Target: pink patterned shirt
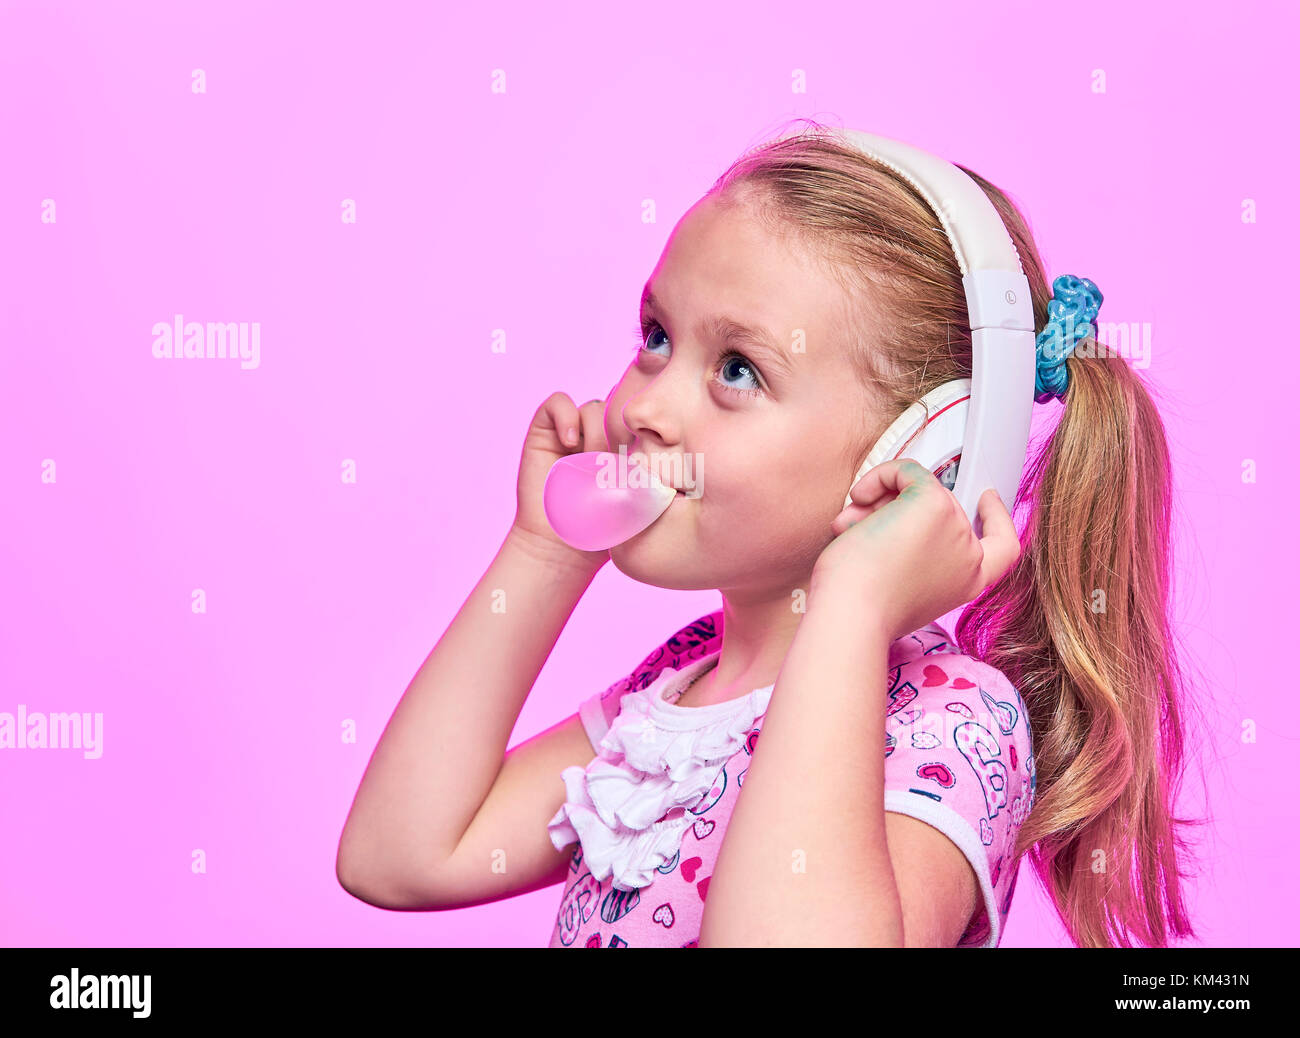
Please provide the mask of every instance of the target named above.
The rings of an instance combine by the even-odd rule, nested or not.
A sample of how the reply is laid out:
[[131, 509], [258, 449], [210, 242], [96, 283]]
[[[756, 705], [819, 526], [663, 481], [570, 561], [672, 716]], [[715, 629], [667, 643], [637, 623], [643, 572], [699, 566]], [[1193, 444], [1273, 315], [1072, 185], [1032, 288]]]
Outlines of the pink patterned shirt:
[[[579, 714], [597, 755], [586, 768], [569, 767], [562, 774], [567, 800], [547, 826], [556, 849], [574, 845], [550, 947], [696, 947], [709, 881], [759, 735], [774, 685], [725, 702], [699, 707], [682, 707], [672, 701], [695, 678], [716, 664], [723, 636], [720, 610], [687, 626], [650, 654], [632, 674], [581, 703]], [[979, 882], [980, 904], [957, 947], [995, 947], [999, 942], [1017, 879], [1019, 861], [1012, 858], [1016, 836], [1033, 803], [1036, 780], [1025, 704], [1003, 673], [958, 651], [944, 630], [933, 623], [892, 643], [888, 658], [885, 748], [885, 810], [916, 817], [947, 835], [969, 861]]]

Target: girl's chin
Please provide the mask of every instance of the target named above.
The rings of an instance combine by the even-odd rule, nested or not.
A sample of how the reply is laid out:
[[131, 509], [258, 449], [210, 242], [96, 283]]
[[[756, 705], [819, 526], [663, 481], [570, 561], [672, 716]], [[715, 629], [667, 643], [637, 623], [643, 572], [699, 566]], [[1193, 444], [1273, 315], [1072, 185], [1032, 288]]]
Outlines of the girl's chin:
[[670, 531], [664, 527], [665, 514], [655, 524], [631, 538], [609, 549], [610, 560], [619, 571], [641, 583], [665, 588], [684, 589], [695, 585], [700, 567], [692, 563], [693, 552], [688, 544], [684, 544], [680, 531]]
[[[625, 556], [640, 552], [650, 545], [655, 545], [657, 550], [669, 543], [663, 539], [669, 527], [675, 527], [679, 518], [696, 506], [700, 498], [688, 492], [678, 491], [666, 509], [645, 529], [610, 549], [611, 560], [616, 560], [621, 554]], [[681, 531], [691, 527], [680, 527], [677, 533], [669, 535], [679, 540], [683, 535]], [[676, 549], [674, 553], [675, 557], [680, 550]]]
[[694, 499], [685, 493], [679, 491], [664, 511], [646, 528], [632, 537], [610, 549], [612, 553], [625, 545], [634, 546], [644, 542], [655, 533], [661, 531], [676, 513], [688, 507]]
[[682, 558], [678, 555], [662, 566], [646, 559], [619, 553], [617, 549], [611, 549], [611, 561], [616, 569], [624, 575], [641, 584], [668, 590], [714, 590], [717, 585], [700, 582], [700, 570], [684, 567]]

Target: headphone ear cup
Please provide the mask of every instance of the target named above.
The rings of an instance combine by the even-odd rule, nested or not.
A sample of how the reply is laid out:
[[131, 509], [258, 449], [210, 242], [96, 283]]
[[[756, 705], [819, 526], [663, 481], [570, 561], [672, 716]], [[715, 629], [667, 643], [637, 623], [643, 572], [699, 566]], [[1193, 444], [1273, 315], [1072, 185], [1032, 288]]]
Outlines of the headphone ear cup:
[[939, 482], [950, 491], [955, 488], [961, 456], [959, 454], [956, 458], [941, 467], [938, 471], [934, 473]]
[[952, 490], [956, 483], [970, 401], [971, 379], [958, 379], [942, 384], [905, 410], [887, 429], [877, 441], [852, 480], [844, 507], [852, 504], [851, 489], [870, 469], [886, 461], [906, 457], [914, 458], [936, 477], [947, 489]]

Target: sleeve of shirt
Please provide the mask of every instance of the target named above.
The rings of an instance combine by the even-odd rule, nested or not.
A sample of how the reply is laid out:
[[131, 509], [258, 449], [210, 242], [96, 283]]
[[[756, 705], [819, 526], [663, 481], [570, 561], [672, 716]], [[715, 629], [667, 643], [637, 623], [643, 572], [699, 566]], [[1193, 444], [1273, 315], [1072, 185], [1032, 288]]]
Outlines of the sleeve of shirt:
[[947, 835], [971, 864], [980, 886], [980, 906], [958, 943], [957, 947], [996, 947], [1000, 941], [1018, 874], [1019, 859], [1013, 857], [1016, 836], [1032, 805], [1036, 783], [1027, 713], [1020, 695], [1001, 672], [964, 654], [923, 655], [893, 668], [889, 674], [886, 729], [885, 810], [918, 818]]
[[648, 688], [666, 668], [680, 669], [717, 647], [722, 634], [722, 610], [719, 609], [684, 626], [646, 656], [632, 672], [579, 704], [578, 714], [593, 748], [599, 751], [600, 743], [618, 715], [625, 694]]

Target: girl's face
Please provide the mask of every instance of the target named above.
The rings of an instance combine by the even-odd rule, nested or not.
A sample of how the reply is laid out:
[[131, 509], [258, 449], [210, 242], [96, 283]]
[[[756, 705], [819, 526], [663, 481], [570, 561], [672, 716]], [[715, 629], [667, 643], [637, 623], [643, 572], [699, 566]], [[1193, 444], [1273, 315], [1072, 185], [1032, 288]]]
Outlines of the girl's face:
[[[681, 218], [646, 286], [642, 308], [643, 344], [607, 401], [603, 422], [610, 451], [641, 455], [666, 484], [685, 489], [651, 527], [609, 551], [616, 568], [640, 582], [672, 589], [717, 589], [758, 594], [806, 586], [818, 556], [834, 535], [830, 528], [865, 454], [864, 430], [879, 425], [848, 356], [859, 338], [872, 338], [867, 328], [851, 338], [849, 301], [842, 287], [792, 242], [767, 231], [749, 209], [706, 197]], [[846, 461], [850, 444], [862, 451]]]

